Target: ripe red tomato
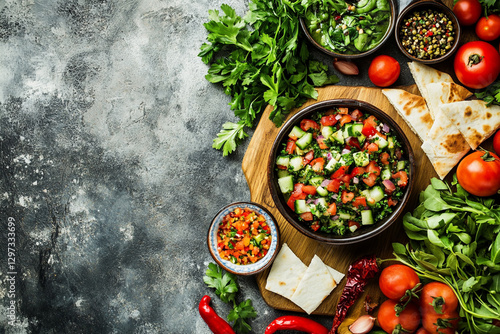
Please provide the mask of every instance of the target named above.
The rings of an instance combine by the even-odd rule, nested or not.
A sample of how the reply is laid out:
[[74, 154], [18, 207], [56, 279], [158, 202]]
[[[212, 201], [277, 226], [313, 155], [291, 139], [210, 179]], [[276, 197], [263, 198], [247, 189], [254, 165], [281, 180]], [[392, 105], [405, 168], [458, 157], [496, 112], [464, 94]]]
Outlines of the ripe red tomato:
[[491, 44], [481, 41], [475, 41], [464, 44], [457, 52], [454, 61], [454, 66], [455, 74], [462, 84], [470, 88], [477, 89], [482, 89], [494, 82], [500, 72], [500, 54]]
[[478, 0], [460, 0], [456, 2], [453, 8], [453, 12], [457, 17], [461, 25], [466, 26], [472, 25], [477, 22], [480, 17], [482, 13], [482, 6]]
[[405, 265], [399, 264], [395, 264], [385, 268], [381, 273], [379, 279], [379, 286], [383, 294], [387, 297], [394, 300], [399, 300], [404, 297], [408, 290], [412, 290], [416, 285], [420, 283], [420, 279], [416, 273], [413, 269]]
[[494, 136], [493, 141], [493, 147], [496, 153], [496, 154], [500, 156], [500, 130], [498, 130]]
[[369, 77], [373, 84], [380, 87], [386, 87], [391, 85], [399, 78], [400, 72], [400, 65], [397, 60], [392, 57], [385, 55], [379, 55], [373, 59], [369, 67], [368, 72]]
[[495, 154], [490, 152], [487, 154], [481, 151], [476, 151], [466, 156], [459, 164], [457, 170], [457, 178], [459, 183], [465, 190], [474, 195], [483, 197], [493, 195], [500, 190], [500, 158]]
[[424, 330], [426, 329], [422, 327], [418, 329], [415, 333], [416, 334], [431, 334], [426, 330]]
[[489, 14], [488, 17], [484, 17], [480, 18], [476, 26], [475, 30], [478, 37], [483, 40], [488, 41], [492, 41], [500, 37], [500, 16], [493, 14]]
[[459, 315], [457, 311], [443, 314], [431, 313], [427, 313], [423, 314], [422, 321], [422, 325], [429, 333], [454, 334], [458, 324], [459, 319]]
[[431, 313], [434, 312], [439, 314], [448, 313], [452, 312], [456, 310], [458, 305], [458, 300], [453, 290], [447, 285], [443, 283], [439, 282], [432, 282], [425, 285], [421, 291], [420, 298], [420, 305], [422, 309], [425, 313], [427, 311]]
[[388, 333], [393, 333], [394, 329], [398, 328], [406, 330], [404, 332], [412, 333], [418, 329], [420, 323], [421, 317], [419, 310], [419, 307], [413, 303], [409, 303], [403, 311], [397, 316], [394, 308], [398, 302], [394, 300], [388, 299], [381, 304], [379, 308], [377, 318], [379, 325], [382, 329]]

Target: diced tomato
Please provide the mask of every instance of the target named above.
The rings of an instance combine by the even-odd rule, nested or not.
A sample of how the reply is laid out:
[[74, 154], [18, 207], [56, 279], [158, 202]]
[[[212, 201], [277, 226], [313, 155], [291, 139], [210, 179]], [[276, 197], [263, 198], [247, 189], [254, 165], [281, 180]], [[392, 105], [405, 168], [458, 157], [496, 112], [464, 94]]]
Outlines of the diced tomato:
[[385, 139], [387, 139], [387, 136], [378, 131], [377, 130], [377, 135], [382, 138]]
[[366, 167], [366, 172], [376, 174], [374, 175], [379, 176], [381, 172], [381, 170], [379, 166], [377, 165], [376, 161], [370, 161], [370, 162]]
[[344, 204], [349, 202], [353, 200], [354, 198], [354, 194], [353, 192], [349, 192], [345, 190], [343, 190], [342, 193], [342, 201]]
[[341, 183], [339, 179], [334, 179], [327, 185], [326, 189], [330, 192], [338, 193]]
[[296, 193], [295, 195], [293, 192], [287, 202], [287, 205], [293, 210], [295, 210], [295, 202], [296, 200], [305, 199], [307, 195], [306, 193]]
[[316, 187], [311, 185], [304, 185], [302, 188], [302, 192], [306, 194], [315, 195], [316, 193]]
[[397, 205], [398, 201], [397, 200], [393, 200], [392, 197], [389, 197], [388, 200], [388, 206], [393, 206]]
[[340, 114], [348, 114], [349, 109], [346, 107], [340, 107], [342, 108], [338, 108], [339, 115]]
[[353, 121], [352, 117], [349, 115], [343, 115], [340, 120], [340, 126], [343, 126], [345, 124]]
[[319, 157], [311, 161], [310, 165], [311, 165], [313, 170], [318, 173], [323, 171], [324, 166], [325, 162], [325, 160], [323, 157]]
[[310, 226], [313, 231], [317, 231], [320, 227], [319, 223], [317, 221], [315, 222]]
[[299, 194], [302, 193], [302, 187], [305, 185], [302, 183], [297, 183], [294, 185], [294, 189], [293, 193]]
[[332, 126], [336, 124], [337, 122], [336, 115], [332, 115], [334, 114], [330, 115], [327, 115], [322, 117], [320, 121], [320, 123], [324, 126]]
[[380, 159], [381, 163], [385, 165], [389, 165], [389, 159], [390, 157], [389, 153], [385, 152], [384, 152], [380, 154]]
[[336, 215], [337, 211], [337, 207], [335, 202], [331, 203], [333, 204], [330, 204], [327, 210], [328, 213], [332, 216]]
[[310, 163], [314, 158], [314, 151], [313, 150], [309, 151], [304, 157], [303, 160], [303, 164], [306, 165]]
[[367, 207], [366, 198], [362, 196], [357, 196], [352, 204], [352, 205], [358, 208], [360, 206]]
[[405, 187], [408, 183], [408, 176], [406, 172], [407, 171], [399, 171], [391, 176], [394, 179], [398, 179], [397, 184], [397, 185], [401, 187]]
[[312, 213], [310, 212], [304, 212], [306, 213], [302, 213], [300, 216], [303, 220], [308, 221], [312, 221], [314, 218]]
[[277, 165], [277, 168], [282, 170], [286, 170], [287, 168], [287, 166], [279, 165]]
[[355, 137], [350, 137], [346, 142], [346, 143], [349, 147], [349, 149], [353, 148], [354, 147], [358, 149], [359, 150], [361, 150], [361, 146], [358, 139]]
[[329, 147], [324, 142], [325, 139], [322, 137], [317, 137], [316, 139], [319, 145], [319, 148], [322, 149], [328, 149]]
[[377, 132], [376, 127], [377, 125], [375, 116], [371, 115], [363, 122], [364, 124], [362, 131], [362, 134], [368, 137], [370, 137], [376, 134]]
[[349, 184], [351, 180], [351, 176], [349, 174], [345, 174], [347, 175], [344, 175], [339, 178], [344, 184], [349, 185]]
[[351, 116], [354, 120], [358, 120], [363, 117], [363, 113], [358, 109], [355, 109], [351, 114]]
[[363, 177], [363, 182], [370, 187], [373, 187], [375, 185], [377, 177], [378, 176], [372, 173], [368, 177], [364, 178]]
[[313, 120], [309, 119], [303, 119], [300, 124], [300, 128], [304, 131], [308, 131], [311, 127], [312, 128], [315, 130], [320, 130], [320, 125]]
[[340, 177], [344, 175], [348, 170], [349, 166], [341, 166], [336, 172], [332, 174], [331, 179], [335, 179]]
[[377, 144], [373, 143], [369, 143], [367, 147], [366, 146], [366, 151], [367, 149], [369, 153], [372, 153], [378, 151], [379, 147]]
[[367, 170], [363, 167], [355, 167], [350, 174], [351, 178], [352, 178], [356, 176], [364, 174], [366, 171]]
[[400, 160], [402, 157], [402, 153], [400, 149], [398, 148], [396, 149], [395, 150], [395, 155], [398, 160]]
[[353, 221], [349, 221], [348, 224], [349, 230], [350, 228], [351, 232], [353, 232], [359, 228], [360, 226], [361, 225], [357, 222]]
[[291, 139], [289, 139], [286, 146], [286, 152], [289, 154], [293, 154], [295, 152], [296, 148], [296, 141]]

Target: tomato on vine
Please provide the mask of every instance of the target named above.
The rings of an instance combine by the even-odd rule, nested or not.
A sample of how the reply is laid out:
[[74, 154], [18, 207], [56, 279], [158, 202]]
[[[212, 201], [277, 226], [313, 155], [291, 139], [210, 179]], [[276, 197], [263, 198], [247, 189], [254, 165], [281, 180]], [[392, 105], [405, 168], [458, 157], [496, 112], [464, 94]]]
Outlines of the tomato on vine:
[[415, 296], [416, 291], [420, 285], [420, 280], [415, 270], [405, 265], [399, 264], [394, 264], [383, 269], [379, 278], [379, 286], [383, 294], [390, 299], [402, 301], [409, 299], [413, 296]]
[[421, 318], [418, 305], [410, 302], [397, 316], [395, 308], [398, 304], [398, 302], [394, 300], [388, 299], [381, 304], [377, 315], [377, 320], [380, 327], [388, 333], [412, 333], [416, 331], [420, 324]]
[[423, 311], [430, 311], [434, 312], [438, 314], [443, 314], [449, 312], [454, 312], [457, 308], [459, 303], [454, 291], [447, 285], [443, 283], [439, 282], [430, 282], [423, 287], [420, 294], [420, 305]]
[[466, 156], [459, 164], [457, 170], [457, 175], [458, 183], [468, 192], [474, 195], [483, 197], [487, 196], [491, 196], [497, 193], [500, 189], [500, 159], [495, 153], [480, 151], [476, 151]]

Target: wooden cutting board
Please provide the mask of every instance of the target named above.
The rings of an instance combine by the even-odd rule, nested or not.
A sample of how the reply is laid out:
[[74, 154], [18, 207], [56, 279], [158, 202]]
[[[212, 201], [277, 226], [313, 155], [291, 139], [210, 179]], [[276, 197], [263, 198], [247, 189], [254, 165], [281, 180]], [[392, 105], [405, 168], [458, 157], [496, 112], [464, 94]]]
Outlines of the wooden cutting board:
[[[374, 253], [379, 258], [392, 258], [392, 243], [397, 241], [405, 243], [406, 239], [402, 225], [402, 214], [392, 226], [374, 238], [355, 245], [339, 246], [334, 246], [318, 242], [305, 236], [292, 227], [280, 213], [274, 203], [267, 185], [267, 172], [268, 158], [273, 142], [279, 130], [268, 118], [271, 110], [269, 106], [265, 111], [253, 135], [242, 162], [242, 168], [250, 188], [251, 200], [264, 206], [273, 214], [277, 221], [281, 232], [281, 243], [287, 243], [293, 252], [308, 266], [315, 253], [328, 265], [346, 274], [350, 264], [361, 256]], [[350, 98], [369, 102], [384, 111], [398, 123], [407, 136], [414, 152], [416, 169], [416, 180], [410, 200], [405, 211], [412, 211], [418, 203], [418, 195], [430, 182], [430, 177], [437, 176], [432, 166], [420, 147], [422, 143], [392, 106], [379, 88], [329, 86], [318, 89], [319, 94], [318, 101], [341, 98]], [[287, 299], [265, 289], [266, 281], [270, 269], [256, 276], [259, 288], [263, 298], [268, 305], [276, 309], [298, 312], [305, 312]], [[334, 315], [338, 301], [345, 283], [345, 278], [334, 291], [325, 300], [314, 313], [320, 315]], [[367, 287], [366, 291], [375, 302], [381, 295], [376, 280]], [[349, 315], [355, 318], [363, 312], [364, 295], [352, 308]], [[415, 85], [401, 88], [418, 95], [418, 89]], [[301, 108], [312, 104], [316, 100], [309, 100]]]

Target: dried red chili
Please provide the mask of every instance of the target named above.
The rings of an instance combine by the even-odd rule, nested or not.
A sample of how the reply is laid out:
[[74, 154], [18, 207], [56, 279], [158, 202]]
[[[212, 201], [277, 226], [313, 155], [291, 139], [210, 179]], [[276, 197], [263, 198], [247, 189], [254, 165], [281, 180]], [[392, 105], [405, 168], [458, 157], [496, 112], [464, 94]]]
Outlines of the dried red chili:
[[204, 295], [199, 304], [199, 312], [204, 321], [206, 322], [210, 329], [214, 334], [235, 334], [234, 330], [231, 327], [224, 319], [217, 315], [214, 309], [209, 305], [211, 300], [210, 296]]
[[380, 270], [375, 256], [366, 256], [356, 261], [349, 267], [346, 280], [346, 284], [339, 301], [334, 319], [332, 328], [328, 334], [333, 334], [337, 333], [337, 329], [345, 318], [348, 310], [363, 292], [365, 287], [369, 280], [373, 278]]
[[310, 334], [328, 334], [328, 329], [322, 325], [310, 319], [298, 316], [283, 316], [276, 319], [268, 325], [265, 331], [265, 334], [272, 334], [279, 330], [294, 330], [299, 331], [306, 332]]

